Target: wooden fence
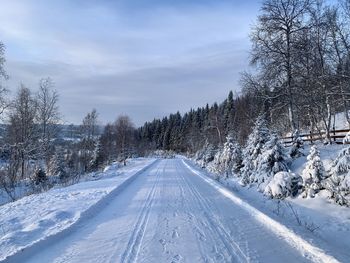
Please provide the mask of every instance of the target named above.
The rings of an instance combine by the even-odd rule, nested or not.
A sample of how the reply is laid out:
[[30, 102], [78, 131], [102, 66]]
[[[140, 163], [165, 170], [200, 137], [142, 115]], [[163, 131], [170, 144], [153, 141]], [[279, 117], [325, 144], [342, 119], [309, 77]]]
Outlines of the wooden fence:
[[[326, 131], [322, 131], [317, 133], [311, 133], [313, 132], [301, 134], [299, 135], [301, 139], [305, 142], [309, 142], [311, 144], [316, 141], [322, 140], [326, 139]], [[330, 137], [333, 142], [339, 144], [343, 144], [343, 140], [346, 135], [350, 130], [350, 129], [343, 129], [341, 130], [331, 130], [330, 133]], [[293, 136], [290, 136], [286, 137], [282, 137], [281, 139], [285, 146], [288, 147], [292, 145], [293, 141]]]

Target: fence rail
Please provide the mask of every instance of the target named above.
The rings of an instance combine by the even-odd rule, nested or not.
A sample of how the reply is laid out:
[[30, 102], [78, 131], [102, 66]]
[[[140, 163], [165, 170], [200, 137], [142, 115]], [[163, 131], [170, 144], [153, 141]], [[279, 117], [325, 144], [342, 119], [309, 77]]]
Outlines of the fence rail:
[[[313, 142], [326, 139], [326, 134], [328, 134], [324, 131], [320, 131], [322, 132], [312, 133], [312, 132], [301, 134], [298, 136], [305, 142], [310, 142], [311, 145]], [[350, 129], [340, 129], [338, 130], [331, 130], [330, 133], [330, 139], [335, 143], [339, 144], [343, 144], [343, 140], [348, 132], [350, 131]], [[285, 146], [288, 147], [292, 145], [293, 141], [293, 136], [289, 136], [285, 137], [282, 137], [281, 139]]]

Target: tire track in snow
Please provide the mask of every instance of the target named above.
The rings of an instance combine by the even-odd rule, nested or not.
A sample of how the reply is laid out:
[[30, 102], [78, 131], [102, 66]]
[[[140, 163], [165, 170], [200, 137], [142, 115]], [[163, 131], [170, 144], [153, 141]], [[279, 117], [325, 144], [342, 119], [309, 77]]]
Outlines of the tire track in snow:
[[[203, 246], [202, 242], [205, 240], [205, 236], [203, 232], [196, 226], [199, 225], [199, 222], [195, 216], [190, 212], [186, 212], [188, 219], [189, 224], [193, 224], [192, 223], [195, 219], [197, 224], [196, 224], [194, 229], [198, 235], [196, 241], [201, 257], [202, 258], [204, 262], [214, 262], [213, 260], [209, 260], [207, 256], [207, 252]], [[189, 202], [189, 198], [187, 198], [186, 193], [184, 186], [185, 185], [187, 185], [187, 183], [181, 172], [179, 171], [178, 166], [179, 165], [175, 165], [175, 168], [178, 175], [178, 178], [182, 181], [179, 183], [181, 196], [181, 202], [183, 208], [186, 204], [188, 210], [191, 211], [191, 208], [193, 208]], [[199, 211], [200, 208], [196, 203], [196, 205]], [[213, 239], [215, 238], [212, 235]], [[213, 233], [210, 234], [213, 235]]]
[[[185, 177], [181, 172], [177, 173], [180, 175], [187, 186], [192, 196], [197, 202], [199, 209], [203, 211], [203, 221], [196, 221], [201, 224], [203, 229], [210, 231], [213, 237], [217, 236], [222, 242], [226, 251], [228, 256], [236, 256], [236, 259], [241, 262], [250, 262], [250, 257], [246, 255], [240, 248], [238, 244], [234, 242], [234, 241], [231, 237], [229, 232], [223, 227], [219, 220], [208, 214], [213, 210], [209, 204], [208, 200], [205, 199], [199, 192], [190, 180]], [[218, 252], [216, 247], [214, 247], [214, 252], [219, 256]], [[203, 233], [200, 234], [203, 236]], [[177, 166], [177, 170], [179, 170]]]
[[[146, 230], [150, 212], [154, 201], [154, 198], [158, 183], [159, 183], [160, 173], [159, 174], [160, 167], [158, 167], [155, 174], [156, 179], [144, 203], [144, 205], [138, 217], [137, 221], [126, 248], [121, 258], [121, 262], [135, 262], [139, 253], [145, 231]], [[165, 165], [163, 166], [163, 173], [165, 169]]]

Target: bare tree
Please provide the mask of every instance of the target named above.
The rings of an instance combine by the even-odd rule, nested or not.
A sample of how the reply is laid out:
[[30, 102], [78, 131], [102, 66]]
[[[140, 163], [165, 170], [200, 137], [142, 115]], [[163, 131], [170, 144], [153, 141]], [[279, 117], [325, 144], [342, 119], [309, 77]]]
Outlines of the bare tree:
[[20, 163], [20, 172], [21, 178], [25, 178], [27, 166], [32, 158], [35, 158], [38, 151], [38, 135], [37, 128], [35, 124], [35, 121], [37, 109], [37, 104], [31, 93], [29, 89], [22, 84], [11, 106], [9, 114], [9, 124], [7, 128], [7, 140], [12, 150], [12, 158], [17, 159]]
[[297, 92], [296, 79], [298, 74], [298, 70], [300, 54], [298, 45], [301, 32], [307, 29], [305, 22], [305, 18], [310, 5], [310, 0], [264, 0], [262, 8], [262, 14], [259, 16], [257, 25], [255, 26], [251, 35], [251, 39], [253, 44], [252, 57], [252, 64], [257, 65], [261, 74], [264, 78], [269, 80], [270, 89], [276, 91], [281, 95], [280, 100], [287, 106], [290, 125], [293, 130], [298, 127], [298, 121], [295, 115], [296, 107], [296, 96]]
[[36, 93], [37, 109], [36, 122], [38, 126], [40, 139], [41, 153], [44, 159], [48, 162], [50, 158], [50, 151], [53, 151], [52, 147], [53, 143], [53, 139], [57, 136], [58, 128], [57, 124], [59, 123], [60, 119], [60, 115], [58, 105], [58, 94], [53, 88], [54, 84], [50, 78], [41, 79], [39, 83], [39, 90], [37, 94]]
[[9, 101], [7, 98], [8, 91], [2, 84], [1, 80], [7, 80], [8, 78], [8, 76], [4, 68], [4, 65], [6, 61], [4, 53], [5, 53], [5, 47], [3, 43], [1, 41], [0, 43], [0, 116], [4, 113], [5, 109], [7, 109], [9, 105]]
[[128, 115], [122, 115], [117, 118], [117, 119], [114, 124], [115, 128], [116, 140], [116, 144], [119, 155], [125, 165], [125, 161], [128, 156], [131, 152], [134, 140], [135, 129], [133, 124]]
[[104, 130], [100, 138], [101, 151], [102, 151], [104, 156], [104, 160], [103, 161], [108, 163], [108, 162], [113, 160], [115, 159], [117, 154], [116, 151], [116, 138], [114, 125], [113, 125], [109, 123], [104, 127]]

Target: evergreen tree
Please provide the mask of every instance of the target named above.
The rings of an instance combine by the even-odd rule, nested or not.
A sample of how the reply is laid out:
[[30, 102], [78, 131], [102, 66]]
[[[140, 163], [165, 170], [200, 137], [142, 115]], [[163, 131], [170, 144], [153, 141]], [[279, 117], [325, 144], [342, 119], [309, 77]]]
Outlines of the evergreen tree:
[[230, 91], [228, 96], [226, 100], [224, 111], [224, 125], [226, 133], [227, 134], [231, 131], [233, 130], [234, 120], [234, 104], [233, 93], [234, 92]]
[[345, 136], [343, 139], [343, 144], [350, 144], [350, 130]]
[[319, 152], [316, 146], [312, 146], [310, 152], [310, 153], [307, 157], [308, 163], [307, 161], [306, 166], [304, 169], [302, 173], [303, 185], [304, 197], [305, 197], [309, 196], [313, 198], [315, 194], [316, 193], [320, 190], [322, 189], [322, 181], [326, 178], [326, 174], [325, 169], [321, 160]]
[[203, 168], [205, 168], [210, 162], [214, 161], [215, 156], [216, 152], [215, 147], [207, 141], [206, 142], [202, 149], [197, 152], [195, 156], [196, 162]]
[[34, 171], [34, 176], [33, 180], [35, 185], [38, 186], [43, 186], [47, 183], [47, 179], [48, 179], [45, 172], [42, 168], [36, 168], [35, 173]]
[[341, 205], [345, 205], [349, 206], [350, 204], [349, 196], [350, 192], [350, 146], [348, 148], [341, 150], [337, 157], [333, 162], [330, 172], [330, 176], [325, 182], [325, 188], [329, 191], [331, 195], [330, 197], [335, 200], [335, 202]]
[[60, 150], [57, 150], [50, 160], [48, 169], [47, 174], [51, 176], [57, 176], [60, 180], [61, 182], [65, 182], [68, 180], [69, 176], [66, 169], [66, 165], [63, 154], [62, 153]]
[[95, 170], [99, 168], [103, 165], [106, 160], [106, 158], [105, 154], [102, 150], [100, 141], [101, 140], [97, 141], [93, 154], [92, 159], [90, 164], [90, 168], [91, 170]]
[[217, 152], [214, 159], [214, 163], [212, 168], [213, 170], [212, 171], [219, 174], [225, 174], [226, 176], [227, 177], [233, 174], [238, 173], [240, 168], [242, 164], [242, 155], [241, 150], [239, 144], [235, 141], [231, 135], [228, 135], [224, 144], [223, 148]]
[[241, 170], [241, 179], [240, 181], [242, 185], [246, 185], [255, 182], [255, 174], [257, 170], [257, 158], [261, 155], [263, 148], [266, 143], [270, 138], [270, 132], [267, 126], [266, 120], [263, 116], [259, 116], [255, 124], [254, 128], [252, 132], [249, 136], [247, 141], [246, 146], [243, 151], [243, 161], [242, 163], [243, 167]]
[[261, 154], [257, 157], [256, 164], [256, 173], [252, 175], [250, 181], [258, 183], [259, 190], [264, 191], [265, 187], [270, 181], [276, 173], [283, 171], [288, 171], [288, 164], [289, 160], [286, 154], [286, 149], [278, 139], [277, 135], [273, 134], [269, 140], [268, 140], [264, 146]]
[[303, 152], [302, 154], [301, 150], [303, 147], [303, 142], [302, 138], [301, 138], [298, 130], [296, 130], [293, 134], [293, 141], [289, 154], [292, 158], [297, 158], [303, 155]]

